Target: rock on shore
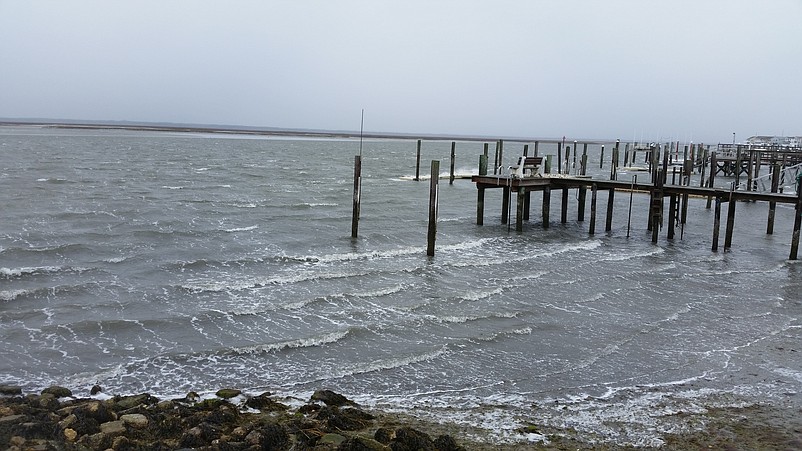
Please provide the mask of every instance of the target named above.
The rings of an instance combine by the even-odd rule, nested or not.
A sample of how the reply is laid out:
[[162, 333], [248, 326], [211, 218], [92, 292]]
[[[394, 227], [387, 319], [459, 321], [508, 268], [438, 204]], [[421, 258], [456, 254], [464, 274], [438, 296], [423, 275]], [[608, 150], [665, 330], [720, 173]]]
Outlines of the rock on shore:
[[272, 398], [270, 392], [250, 397], [233, 388], [218, 391], [216, 397], [202, 400], [196, 393], [190, 393], [183, 399], [161, 400], [146, 393], [130, 396], [117, 396], [102, 400], [91, 398], [74, 399], [69, 389], [62, 387], [49, 387], [40, 394], [25, 394], [17, 387], [0, 386], [0, 448], [12, 450], [166, 450], [170, 449], [239, 450], [419, 450], [455, 451], [464, 449], [452, 437], [445, 435], [433, 438], [421, 431], [405, 426], [394, 427], [378, 424], [376, 417], [342, 395], [326, 390], [315, 392], [309, 402], [297, 409], [292, 409]]

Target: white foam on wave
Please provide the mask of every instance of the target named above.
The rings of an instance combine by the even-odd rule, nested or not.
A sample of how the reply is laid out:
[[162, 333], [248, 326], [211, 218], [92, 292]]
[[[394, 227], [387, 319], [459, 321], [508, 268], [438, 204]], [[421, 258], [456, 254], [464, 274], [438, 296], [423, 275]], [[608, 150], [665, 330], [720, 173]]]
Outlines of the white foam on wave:
[[499, 287], [494, 289], [485, 291], [479, 290], [472, 291], [467, 293], [460, 296], [459, 297], [464, 300], [473, 302], [482, 300], [503, 293], [504, 289], [501, 287]]
[[546, 249], [540, 248], [530, 252], [525, 248], [492, 258], [483, 258], [469, 259], [458, 261], [452, 261], [447, 263], [448, 266], [457, 267], [472, 267], [483, 266], [506, 265], [513, 263], [517, 263], [540, 258], [545, 258], [569, 252], [594, 250], [602, 245], [601, 240], [590, 240], [579, 244], [563, 245], [553, 249]]
[[[338, 379], [351, 376], [375, 372], [385, 371], [408, 366], [436, 359], [448, 353], [448, 349], [444, 346], [435, 350], [418, 354], [409, 354], [405, 355], [344, 366], [333, 369], [329, 376], [323, 377], [311, 382], [319, 382], [334, 379]], [[300, 385], [305, 383], [293, 382], [290, 386]]]
[[487, 319], [509, 319], [516, 318], [519, 313], [517, 312], [502, 313], [496, 313], [485, 315], [451, 315], [442, 317], [434, 315], [428, 315], [425, 317], [439, 323], [450, 323], [459, 324], [476, 321]]
[[238, 354], [250, 354], [271, 352], [275, 352], [287, 349], [305, 348], [312, 347], [317, 347], [337, 342], [346, 338], [350, 332], [350, 328], [321, 335], [310, 337], [284, 341], [280, 342], [240, 347], [232, 349], [231, 352]]
[[785, 368], [776, 368], [772, 371], [782, 376], [790, 378], [802, 384], [802, 371]]
[[656, 248], [650, 251], [642, 252], [638, 252], [630, 254], [616, 254], [604, 257], [599, 258], [598, 261], [613, 262], [620, 261], [624, 261], [634, 259], [649, 257], [662, 254], [666, 251], [662, 248]]
[[0, 301], [13, 301], [19, 297], [31, 294], [35, 292], [34, 290], [19, 289], [17, 290], [10, 290], [0, 291]]
[[4, 267], [0, 269], [0, 277], [10, 278], [14, 277], [18, 277], [42, 273], [53, 273], [61, 271], [65, 268], [57, 266], [43, 266], [41, 267], [31, 267], [9, 268]]
[[256, 230], [260, 226], [256, 225], [251, 226], [236, 228], [226, 229], [225, 232], [230, 233], [240, 232]]
[[186, 188], [183, 186], [169, 186], [165, 185], [161, 187], [164, 189], [173, 190], [180, 190]]
[[194, 293], [201, 292], [216, 292], [239, 291], [251, 289], [257, 289], [275, 285], [289, 285], [308, 281], [321, 280], [326, 280], [365, 276], [371, 273], [368, 271], [354, 271], [352, 272], [335, 272], [329, 273], [307, 272], [301, 272], [294, 274], [253, 280], [249, 279], [237, 281], [231, 281], [229, 278], [223, 281], [205, 280], [190, 280], [185, 283], [179, 287]]

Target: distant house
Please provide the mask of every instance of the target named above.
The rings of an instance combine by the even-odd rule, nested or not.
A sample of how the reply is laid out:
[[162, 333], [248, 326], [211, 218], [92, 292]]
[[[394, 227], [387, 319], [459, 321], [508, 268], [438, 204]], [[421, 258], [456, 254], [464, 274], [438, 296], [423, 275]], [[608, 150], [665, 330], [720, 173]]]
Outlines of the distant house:
[[802, 142], [802, 136], [751, 136], [746, 141], [747, 144], [767, 146], [799, 147]]

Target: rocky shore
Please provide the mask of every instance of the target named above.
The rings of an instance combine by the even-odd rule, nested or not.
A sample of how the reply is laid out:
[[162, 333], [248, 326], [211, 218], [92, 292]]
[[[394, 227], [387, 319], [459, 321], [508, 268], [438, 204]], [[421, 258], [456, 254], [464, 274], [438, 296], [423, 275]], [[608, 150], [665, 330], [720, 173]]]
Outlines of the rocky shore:
[[[200, 396], [192, 391], [180, 399], [161, 400], [147, 393], [128, 396], [106, 396], [98, 385], [92, 388], [90, 397], [77, 399], [69, 389], [56, 386], [50, 387], [37, 394], [26, 394], [18, 387], [0, 385], [0, 449], [17, 450], [164, 450], [187, 449], [212, 450], [425, 450], [455, 451], [459, 450], [528, 449], [590, 450], [631, 449], [566, 430], [529, 426], [519, 432], [523, 435], [537, 433], [546, 439], [535, 443], [502, 444], [483, 442], [473, 432], [456, 425], [424, 422], [409, 416], [367, 410], [340, 394], [327, 390], [316, 391], [309, 400], [290, 408], [268, 392], [249, 397], [236, 389], [221, 389], [212, 396]], [[711, 409], [704, 418], [705, 427], [693, 432], [667, 437], [661, 449], [676, 450], [710, 449], [733, 450], [802, 450], [802, 412], [780, 410], [769, 407], [753, 406], [739, 409]]]

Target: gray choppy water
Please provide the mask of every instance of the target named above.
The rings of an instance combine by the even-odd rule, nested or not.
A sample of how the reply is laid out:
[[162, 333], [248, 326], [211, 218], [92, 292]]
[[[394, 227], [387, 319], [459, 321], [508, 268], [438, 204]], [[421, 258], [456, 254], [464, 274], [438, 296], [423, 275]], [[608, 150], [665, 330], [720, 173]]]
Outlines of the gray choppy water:
[[[387, 409], [425, 407], [420, 414], [504, 430], [498, 440], [531, 440], [512, 431], [528, 421], [593, 430], [623, 443], [658, 444], [662, 432], [678, 427], [673, 413], [755, 400], [798, 405], [802, 383], [802, 267], [787, 260], [793, 209], [779, 206], [775, 236], [765, 236], [766, 205], [740, 203], [733, 251], [711, 253], [712, 212], [694, 200], [683, 239], [651, 245], [645, 226], [646, 197], [634, 196], [633, 237], [626, 239], [627, 195], [617, 195], [613, 233], [588, 236], [585, 223], [570, 222], [543, 230], [536, 213], [520, 235], [498, 222], [500, 192], [488, 192], [485, 226], [474, 225], [476, 189], [468, 180], [441, 184], [437, 256], [425, 257], [428, 183], [414, 183], [414, 141], [365, 141], [362, 217], [359, 240], [350, 240], [352, 174], [357, 142], [110, 131], [78, 131], [6, 126], [0, 129], [0, 329], [0, 381], [36, 390], [55, 383], [86, 390], [97, 381], [110, 393], [150, 392], [162, 396], [182, 396], [188, 391], [233, 386], [256, 392], [266, 389], [305, 399], [314, 388], [332, 388], [369, 405]], [[457, 155], [462, 172], [475, 171], [482, 144], [459, 143]], [[424, 161], [441, 158], [447, 168], [450, 142], [424, 142]], [[552, 218], [559, 218], [558, 195], [552, 202]], [[591, 167], [597, 167], [599, 149], [592, 148]], [[539, 196], [534, 196], [533, 211], [539, 210]]]

